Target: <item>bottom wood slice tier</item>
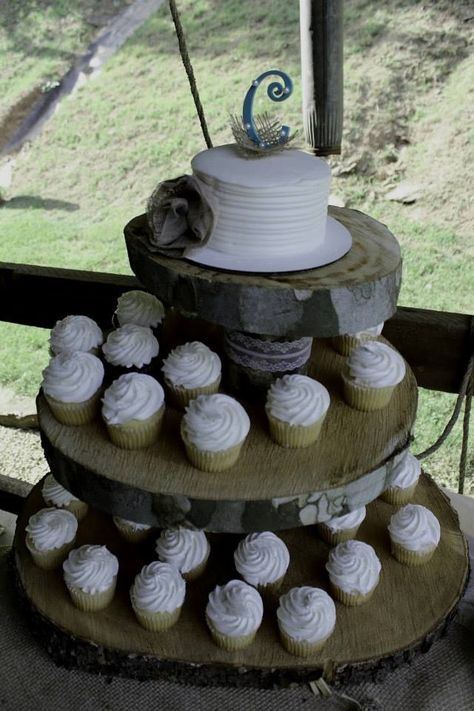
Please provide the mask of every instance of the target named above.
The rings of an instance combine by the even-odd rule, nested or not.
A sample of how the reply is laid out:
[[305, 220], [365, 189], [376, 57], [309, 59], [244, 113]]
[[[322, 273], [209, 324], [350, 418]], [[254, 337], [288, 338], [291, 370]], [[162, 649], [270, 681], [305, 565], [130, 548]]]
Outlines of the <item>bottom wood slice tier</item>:
[[[336, 602], [337, 616], [336, 629], [322, 651], [309, 658], [298, 658], [287, 653], [279, 642], [276, 615], [277, 600], [265, 606], [264, 620], [253, 644], [242, 651], [226, 652], [214, 645], [206, 627], [204, 613], [208, 594], [215, 586], [236, 577], [233, 561], [233, 552], [241, 536], [230, 534], [210, 534], [211, 553], [206, 571], [201, 578], [188, 584], [182, 615], [177, 624], [167, 632], [151, 633], [140, 627], [130, 606], [128, 592], [134, 577], [144, 564], [156, 558], [154, 551], [155, 533], [146, 544], [128, 544], [118, 534], [110, 517], [91, 508], [79, 526], [77, 545], [92, 543], [105, 544], [119, 559], [120, 566], [116, 596], [106, 611], [83, 613], [72, 605], [62, 579], [61, 570], [47, 572], [35, 566], [25, 546], [25, 527], [31, 514], [43, 506], [40, 484], [33, 490], [18, 521], [14, 547], [16, 577], [32, 626], [56, 662], [106, 674], [116, 674], [146, 679], [158, 678], [205, 685], [255, 685], [266, 687], [313, 680], [323, 675], [329, 682], [358, 678], [373, 678], [409, 660], [420, 651], [426, 651], [452, 618], [467, 581], [468, 571], [467, 547], [459, 526], [457, 516], [445, 496], [428, 477], [422, 476], [413, 501], [429, 507], [440, 521], [442, 533], [440, 544], [430, 562], [418, 567], [404, 567], [391, 556], [387, 526], [395, 508], [378, 500], [371, 503], [357, 537], [373, 546], [383, 565], [380, 582], [371, 600], [359, 607], [350, 608]], [[329, 589], [325, 566], [330, 548], [318, 538], [315, 527], [309, 526], [280, 533], [290, 549], [290, 566], [281, 592], [303, 584]]]

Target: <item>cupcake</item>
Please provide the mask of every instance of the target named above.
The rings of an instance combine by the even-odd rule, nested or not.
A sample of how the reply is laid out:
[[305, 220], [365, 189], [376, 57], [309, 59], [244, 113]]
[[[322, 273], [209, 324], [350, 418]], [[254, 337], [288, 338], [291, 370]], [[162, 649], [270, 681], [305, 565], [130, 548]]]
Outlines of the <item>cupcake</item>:
[[292, 588], [288, 593], [280, 597], [280, 602], [277, 612], [277, 618], [281, 641], [286, 650], [292, 654], [298, 656], [306, 657], [316, 653], [321, 649], [334, 630], [336, 621], [336, 610], [334, 602], [328, 594], [322, 589], [306, 586]]
[[114, 318], [120, 327], [129, 323], [151, 328], [156, 337], [161, 323], [165, 315], [165, 311], [162, 303], [158, 298], [151, 294], [140, 290], [132, 290], [124, 293], [118, 298]]
[[104, 376], [104, 368], [99, 358], [89, 353], [79, 352], [64, 352], [52, 358], [49, 364], [43, 371], [42, 389], [46, 400], [55, 418], [63, 424], [72, 426], [86, 424], [94, 419], [99, 408], [101, 389]]
[[411, 499], [415, 491], [421, 472], [421, 465], [417, 458], [406, 449], [405, 452], [398, 458], [390, 475], [387, 488], [385, 489], [380, 498], [390, 504], [399, 505], [407, 504]]
[[384, 322], [383, 322], [375, 326], [370, 327], [358, 332], [345, 334], [332, 338], [331, 343], [337, 352], [345, 356], [349, 356], [353, 348], [355, 348], [367, 341], [376, 340], [378, 336], [382, 333]]
[[355, 537], [360, 526], [366, 515], [366, 509], [364, 505], [363, 507], [354, 510], [344, 515], [333, 518], [323, 523], [318, 524], [317, 528], [320, 535], [329, 545], [334, 546], [342, 542], [346, 541]]
[[235, 464], [239, 456], [242, 446], [250, 428], [250, 420], [243, 407], [233, 397], [218, 393], [210, 395], [200, 395], [189, 403], [181, 422], [181, 434], [186, 450], [187, 456], [194, 466], [201, 470], [210, 472], [226, 470]]
[[68, 557], [63, 563], [64, 581], [75, 606], [86, 612], [102, 610], [109, 605], [114, 596], [118, 571], [118, 559], [105, 546], [95, 545], [84, 545], [71, 551]]
[[106, 341], [102, 347], [102, 352], [104, 356], [108, 381], [112, 380], [124, 374], [132, 372], [139, 372], [143, 374], [154, 374], [157, 370], [157, 358], [159, 351], [158, 341], [149, 327], [129, 323], [109, 333]]
[[104, 339], [102, 331], [94, 320], [84, 315], [70, 315], [61, 320], [57, 321], [50, 334], [50, 349], [52, 356], [65, 352], [87, 352], [97, 355]]
[[138, 621], [144, 628], [153, 632], [166, 630], [176, 623], [180, 615], [185, 596], [186, 584], [178, 569], [167, 563], [155, 561], [144, 566], [136, 577], [130, 591], [131, 604]]
[[26, 533], [25, 543], [36, 565], [45, 570], [50, 570], [59, 567], [74, 544], [78, 526], [77, 518], [71, 512], [54, 508], [44, 508], [31, 516], [25, 529]]
[[399, 562], [408, 565], [422, 565], [430, 560], [440, 540], [440, 525], [435, 515], [429, 510], [421, 505], [407, 504], [398, 510], [391, 518], [388, 528], [391, 541], [392, 553]]
[[372, 411], [386, 407], [389, 403], [395, 388], [405, 377], [405, 363], [402, 357], [392, 348], [378, 341], [370, 341], [352, 350], [342, 374], [345, 401], [353, 408], [364, 411]]
[[245, 581], [258, 589], [260, 593], [274, 592], [278, 590], [285, 576], [289, 563], [289, 554], [288, 549], [284, 542], [272, 532], [262, 532], [248, 534], [238, 545], [234, 553], [234, 561], [236, 569]]
[[179, 408], [185, 408], [189, 401], [202, 394], [212, 394], [218, 391], [221, 378], [221, 362], [219, 356], [202, 343], [195, 341], [174, 348], [163, 363], [162, 370], [165, 382], [170, 394], [172, 402]]
[[47, 506], [52, 506], [69, 511], [74, 514], [78, 521], [82, 520], [88, 512], [88, 504], [80, 500], [72, 494], [69, 491], [56, 481], [52, 474], [48, 474], [44, 480], [42, 488], [42, 497]]
[[217, 586], [209, 595], [206, 611], [206, 619], [212, 638], [217, 645], [227, 651], [233, 651], [241, 649], [251, 644], [261, 623], [263, 615], [263, 604], [261, 596], [255, 588], [240, 580], [232, 580], [223, 586]]
[[131, 543], [137, 543], [142, 542], [147, 539], [152, 529], [152, 526], [136, 522], [116, 516], [114, 516], [113, 521], [118, 531], [124, 539]]
[[278, 444], [285, 447], [298, 448], [306, 447], [314, 443], [318, 437], [328, 409], [330, 404], [330, 397], [328, 391], [321, 383], [307, 376], [296, 374], [283, 376], [272, 384], [267, 393], [266, 408], [271, 437]]
[[105, 392], [102, 401], [102, 416], [111, 440], [117, 446], [124, 449], [138, 449], [146, 447], [156, 442], [160, 431], [165, 408], [163, 388], [153, 377], [138, 373], [131, 373], [120, 376]]
[[192, 581], [201, 575], [205, 568], [210, 551], [210, 546], [204, 531], [188, 529], [183, 527], [177, 527], [179, 528], [163, 529], [157, 541], [155, 549], [159, 559], [174, 566], [183, 576], [188, 581]]
[[381, 564], [373, 548], [364, 542], [353, 540], [349, 540], [339, 544], [331, 550], [326, 567], [328, 572], [332, 590], [337, 600], [348, 606], [358, 606], [369, 600], [378, 584], [381, 570]]

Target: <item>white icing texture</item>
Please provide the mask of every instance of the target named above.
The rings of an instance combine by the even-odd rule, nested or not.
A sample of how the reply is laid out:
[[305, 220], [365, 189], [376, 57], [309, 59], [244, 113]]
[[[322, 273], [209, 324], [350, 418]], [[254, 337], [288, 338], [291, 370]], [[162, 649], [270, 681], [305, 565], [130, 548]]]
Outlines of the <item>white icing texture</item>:
[[139, 368], [149, 364], [159, 353], [159, 345], [157, 340], [149, 327], [129, 323], [111, 332], [102, 348], [106, 361], [113, 365], [130, 368], [134, 367]]
[[114, 516], [113, 519], [115, 523], [119, 526], [123, 526], [124, 528], [128, 528], [134, 531], [142, 531], [149, 530], [153, 527], [150, 525], [136, 522], [116, 516]]
[[239, 543], [234, 555], [235, 567], [247, 583], [254, 585], [264, 585], [275, 582], [284, 576], [288, 567], [290, 558], [288, 549], [284, 542], [272, 532], [251, 533]]
[[115, 380], [105, 392], [102, 401], [102, 415], [107, 424], [121, 424], [135, 420], [144, 420], [156, 413], [164, 403], [164, 392], [162, 387], [153, 377], [139, 373], [126, 373]]
[[259, 159], [246, 158], [234, 145], [225, 145], [201, 152], [192, 161], [193, 174], [203, 183], [219, 207], [213, 232], [207, 245], [216, 251], [233, 255], [245, 253], [249, 257], [271, 254], [275, 256], [302, 254], [310, 251], [324, 240], [331, 173], [325, 162], [301, 151], [291, 149]]
[[384, 344], [377, 341], [368, 341], [352, 350], [347, 362], [350, 379], [357, 385], [372, 387], [383, 387], [394, 386], [401, 382], [405, 375], [405, 364], [403, 359], [395, 350]]
[[391, 518], [388, 528], [391, 539], [408, 550], [416, 552], [423, 552], [431, 549], [437, 546], [441, 535], [439, 522], [435, 515], [428, 509], [420, 505], [412, 504], [408, 504], [398, 510]]
[[298, 374], [286, 375], [278, 379], [271, 385], [267, 394], [266, 410], [272, 417], [290, 424], [308, 426], [320, 419], [328, 410], [330, 403], [330, 397], [328, 391], [322, 384], [310, 377]]
[[163, 305], [159, 299], [153, 295], [139, 290], [134, 290], [123, 293], [118, 299], [115, 314], [118, 320], [120, 326], [131, 323], [147, 327], [156, 328], [162, 321], [165, 313]]
[[76, 351], [78, 352], [63, 352], [52, 358], [43, 372], [42, 388], [45, 393], [54, 399], [66, 403], [78, 403], [87, 401], [98, 391], [102, 384], [104, 375], [104, 367], [100, 359], [89, 353]]
[[407, 450], [406, 453], [395, 465], [389, 479], [389, 488], [405, 489], [415, 484], [418, 480], [421, 473], [421, 465], [417, 458]]
[[354, 510], [342, 516], [332, 518], [324, 523], [331, 531], [335, 532], [355, 528], [359, 526], [365, 518], [366, 514], [366, 506], [361, 506], [363, 507]]
[[155, 561], [145, 565], [135, 579], [130, 594], [133, 603], [138, 609], [153, 613], [158, 612], [172, 612], [181, 607], [184, 601], [186, 589], [186, 584], [177, 568], [167, 563]]
[[48, 474], [43, 482], [42, 491], [42, 496], [45, 502], [58, 507], [66, 506], [73, 501], [79, 501], [79, 499], [72, 494], [55, 479], [52, 474]]
[[382, 322], [375, 326], [366, 328], [361, 331], [349, 334], [355, 338], [362, 340], [366, 338], [375, 338], [379, 336], [382, 332], [384, 324], [384, 322]]
[[191, 571], [208, 558], [210, 547], [204, 531], [201, 531], [188, 529], [183, 527], [173, 529], [164, 529], [157, 540], [155, 549], [159, 559], [172, 565], [184, 574]]
[[40, 510], [31, 516], [25, 529], [29, 536], [35, 548], [39, 551], [44, 551], [61, 548], [64, 545], [71, 542], [76, 535], [78, 524], [76, 517], [68, 511], [54, 508], [46, 508]]
[[118, 559], [105, 546], [95, 545], [84, 545], [71, 551], [63, 564], [64, 578], [68, 587], [78, 589], [90, 594], [95, 594], [110, 589], [118, 573]]
[[205, 613], [218, 633], [231, 637], [239, 637], [254, 633], [260, 625], [263, 617], [263, 604], [261, 596], [255, 588], [240, 580], [232, 580], [223, 586], [218, 586], [210, 593]]
[[232, 397], [219, 393], [211, 395], [201, 395], [190, 402], [182, 419], [182, 428], [188, 440], [202, 451], [220, 451], [237, 445], [245, 439], [250, 429], [250, 420], [244, 408]]
[[326, 566], [331, 582], [345, 592], [351, 594], [367, 594], [378, 584], [381, 568], [381, 564], [373, 548], [364, 542], [352, 540], [338, 544], [330, 553]]
[[98, 349], [103, 344], [103, 333], [95, 321], [88, 317], [83, 315], [70, 315], [61, 320], [57, 321], [51, 332], [50, 339], [50, 343], [51, 349], [54, 354], [77, 351], [87, 352]]
[[200, 342], [195, 341], [176, 347], [165, 360], [162, 367], [162, 371], [169, 382], [174, 385], [189, 388], [194, 388], [206, 386], [215, 382], [221, 376], [221, 362], [219, 356], [208, 348], [206, 345]]
[[280, 603], [277, 614], [280, 627], [289, 637], [295, 640], [313, 643], [326, 639], [333, 632], [336, 621], [336, 610], [334, 602], [328, 594], [322, 589], [306, 586], [293, 588], [280, 598]]

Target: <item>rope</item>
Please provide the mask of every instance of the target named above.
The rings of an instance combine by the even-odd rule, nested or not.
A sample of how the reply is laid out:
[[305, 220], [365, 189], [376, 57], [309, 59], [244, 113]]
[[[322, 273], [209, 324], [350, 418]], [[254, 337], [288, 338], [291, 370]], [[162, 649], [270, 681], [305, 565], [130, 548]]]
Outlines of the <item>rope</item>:
[[181, 58], [186, 71], [196, 109], [207, 148], [212, 148], [212, 142], [209, 133], [195, 78], [189, 55], [187, 49], [184, 33], [179, 14], [176, 5], [175, 0], [169, 0], [169, 5], [176, 31]]

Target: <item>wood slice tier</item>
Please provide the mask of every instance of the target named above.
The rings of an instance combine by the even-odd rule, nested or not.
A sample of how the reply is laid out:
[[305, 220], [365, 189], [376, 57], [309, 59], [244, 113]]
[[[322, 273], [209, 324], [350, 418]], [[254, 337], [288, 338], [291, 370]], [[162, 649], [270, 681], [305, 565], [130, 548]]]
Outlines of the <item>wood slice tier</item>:
[[[323, 673], [327, 681], [370, 679], [409, 661], [420, 651], [426, 651], [452, 618], [467, 581], [468, 571], [467, 546], [460, 530], [457, 516], [445, 496], [429, 478], [422, 476], [413, 501], [429, 507], [440, 521], [442, 534], [440, 544], [431, 561], [422, 566], [407, 568], [391, 557], [387, 525], [395, 508], [378, 500], [371, 504], [357, 537], [373, 546], [382, 563], [381, 580], [371, 599], [360, 607], [350, 608], [336, 602], [337, 617], [336, 630], [320, 653], [306, 659], [292, 656], [280, 646], [275, 618], [276, 599], [265, 603], [264, 619], [253, 644], [246, 649], [231, 653], [223, 651], [213, 644], [204, 622], [204, 612], [209, 591], [237, 575], [233, 567], [233, 552], [240, 537], [229, 534], [210, 535], [211, 553], [205, 575], [188, 585], [181, 618], [175, 626], [166, 632], [152, 633], [141, 628], [134, 617], [128, 598], [128, 591], [135, 575], [143, 565], [155, 558], [153, 536], [146, 544], [134, 545], [120, 539], [110, 518], [92, 508], [79, 527], [77, 544], [94, 543], [107, 545], [120, 561], [117, 594], [107, 610], [95, 613], [83, 613], [72, 605], [59, 571], [43, 571], [35, 566], [24, 544], [25, 526], [30, 515], [43, 506], [39, 484], [32, 492], [19, 519], [14, 544], [17, 578], [29, 611], [31, 625], [57, 663], [107, 674], [118, 674], [146, 679], [159, 677], [202, 685], [256, 685], [267, 688], [316, 679]], [[325, 566], [330, 548], [317, 537], [315, 527], [310, 526], [281, 533], [291, 552], [290, 566], [281, 591], [304, 584], [329, 589]]]
[[401, 257], [398, 241], [384, 225], [363, 213], [351, 209], [330, 207], [329, 214], [343, 224], [352, 234], [353, 244], [347, 255], [327, 266], [301, 272], [264, 275], [220, 271], [184, 261], [151, 253], [147, 245], [148, 224], [144, 215], [134, 218], [125, 228], [125, 236], [131, 268], [148, 290], [187, 316], [199, 317], [231, 329], [253, 333], [292, 338], [302, 336], [328, 337], [350, 332], [356, 332], [386, 320], [395, 313], [401, 278]]
[[386, 486], [397, 456], [408, 446], [416, 413], [417, 395], [416, 382], [409, 368], [403, 382], [396, 388], [389, 406], [376, 412], [366, 413], [351, 409], [341, 398], [340, 370], [345, 361], [324, 340], [314, 344], [310, 374], [325, 385], [331, 394], [331, 404], [318, 441], [306, 449], [287, 449], [274, 444], [268, 434], [263, 404], [243, 402], [251, 417], [251, 431], [236, 465], [227, 471], [212, 473], [201, 472], [188, 462], [179, 432], [181, 414], [167, 407], [162, 431], [156, 445], [143, 450], [127, 451], [115, 447], [107, 436], [105, 425], [99, 421], [79, 427], [68, 427], [60, 424], [53, 416], [42, 394], [38, 396], [37, 404], [43, 447], [51, 469], [62, 484], [80, 498], [108, 513], [160, 527], [181, 523], [216, 532], [242, 532], [288, 528], [324, 521], [370, 502], [380, 494]]

